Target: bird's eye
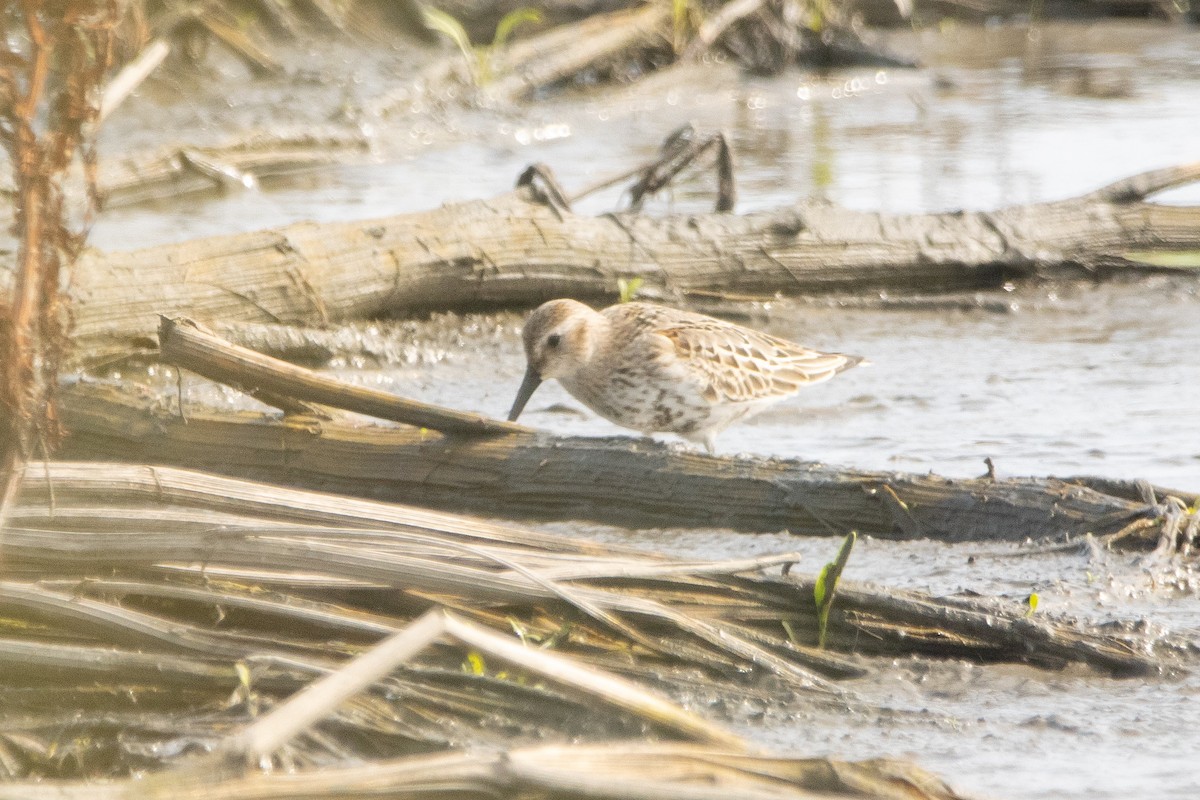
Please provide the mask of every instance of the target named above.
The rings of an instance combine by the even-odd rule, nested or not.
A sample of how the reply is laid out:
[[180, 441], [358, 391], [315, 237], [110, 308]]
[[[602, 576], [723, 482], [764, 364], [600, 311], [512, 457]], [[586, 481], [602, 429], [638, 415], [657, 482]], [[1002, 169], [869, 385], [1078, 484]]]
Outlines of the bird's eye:
[[549, 336], [546, 341], [548, 347], [553, 348], [557, 348], [560, 343], [561, 339], [559, 334], [556, 333]]

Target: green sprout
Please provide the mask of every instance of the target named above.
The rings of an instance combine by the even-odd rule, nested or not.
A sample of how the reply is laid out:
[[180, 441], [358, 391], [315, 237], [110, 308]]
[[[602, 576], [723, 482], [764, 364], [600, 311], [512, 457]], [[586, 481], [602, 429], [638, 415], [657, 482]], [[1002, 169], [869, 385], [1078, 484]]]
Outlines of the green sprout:
[[814, 585], [814, 599], [818, 615], [818, 647], [823, 649], [825, 645], [828, 617], [838, 582], [857, 537], [856, 531], [851, 531], [844, 539], [835, 560], [826, 564], [822, 569]]
[[427, 27], [446, 36], [457, 46], [466, 61], [473, 85], [480, 87], [488, 85], [495, 78], [494, 61], [496, 56], [507, 43], [516, 27], [524, 23], [539, 23], [544, 18], [540, 10], [526, 7], [515, 9], [504, 16], [498, 24], [491, 45], [478, 48], [473, 46], [463, 25], [453, 15], [429, 6], [423, 6], [423, 18]]
[[461, 666], [463, 672], [469, 674], [477, 676], [485, 676], [487, 672], [486, 664], [482, 654], [474, 650], [470, 650], [466, 655], [466, 659]]
[[1040, 599], [1036, 593], [1031, 593], [1026, 599], [1026, 603], [1028, 607], [1025, 616], [1027, 617], [1032, 617], [1036, 610]]
[[618, 302], [622, 304], [627, 303], [633, 300], [644, 283], [644, 279], [640, 277], [635, 277], [631, 279], [620, 278], [617, 282], [618, 290]]
[[677, 56], [683, 51], [686, 41], [690, 19], [692, 12], [692, 0], [672, 0], [672, 12], [673, 50]]

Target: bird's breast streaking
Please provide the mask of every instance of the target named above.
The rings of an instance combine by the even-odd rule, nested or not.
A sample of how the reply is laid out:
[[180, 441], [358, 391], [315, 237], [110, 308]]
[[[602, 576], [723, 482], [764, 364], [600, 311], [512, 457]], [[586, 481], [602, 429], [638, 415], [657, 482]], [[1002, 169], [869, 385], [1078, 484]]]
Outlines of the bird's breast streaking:
[[577, 400], [616, 424], [646, 433], [670, 432], [704, 444], [712, 452], [716, 434], [734, 422], [864, 361], [858, 356], [821, 352], [744, 327], [698, 314], [645, 303], [624, 303], [598, 312], [576, 301], [564, 299], [546, 302], [529, 316], [523, 331], [528, 370], [508, 418], [515, 421], [541, 380], [556, 378]]

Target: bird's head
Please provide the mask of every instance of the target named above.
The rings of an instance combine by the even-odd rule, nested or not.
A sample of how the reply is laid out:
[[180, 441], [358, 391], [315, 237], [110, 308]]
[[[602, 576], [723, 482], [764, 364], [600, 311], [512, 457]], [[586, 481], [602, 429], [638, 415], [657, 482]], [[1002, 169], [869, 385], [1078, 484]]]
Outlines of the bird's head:
[[531, 313], [523, 329], [523, 339], [527, 362], [526, 373], [508, 418], [511, 422], [518, 417], [530, 397], [543, 380], [570, 377], [590, 360], [595, 349], [597, 337], [603, 322], [603, 317], [582, 303], [567, 299], [548, 301]]

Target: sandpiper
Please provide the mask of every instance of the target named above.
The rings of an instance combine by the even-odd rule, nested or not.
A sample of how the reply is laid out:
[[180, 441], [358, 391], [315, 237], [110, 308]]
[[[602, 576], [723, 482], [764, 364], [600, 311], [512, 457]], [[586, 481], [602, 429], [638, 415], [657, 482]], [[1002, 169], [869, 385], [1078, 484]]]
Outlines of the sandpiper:
[[703, 315], [640, 302], [617, 304], [599, 312], [568, 298], [543, 303], [530, 315], [522, 331], [528, 366], [508, 418], [515, 421], [542, 380], [557, 379], [571, 395], [600, 415], [621, 426], [644, 433], [669, 432], [704, 444], [709, 453], [714, 452], [715, 436], [726, 427], [796, 393], [805, 386], [823, 381], [864, 361], [860, 356], [815, 351], [773, 336]]

